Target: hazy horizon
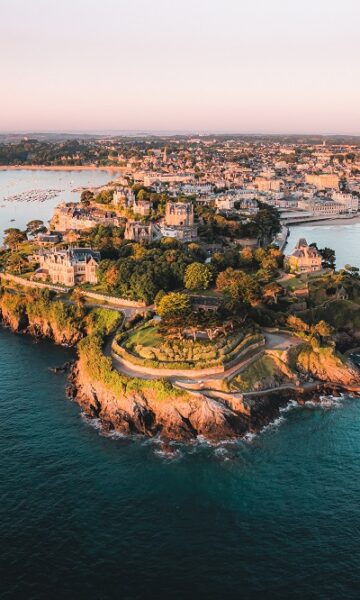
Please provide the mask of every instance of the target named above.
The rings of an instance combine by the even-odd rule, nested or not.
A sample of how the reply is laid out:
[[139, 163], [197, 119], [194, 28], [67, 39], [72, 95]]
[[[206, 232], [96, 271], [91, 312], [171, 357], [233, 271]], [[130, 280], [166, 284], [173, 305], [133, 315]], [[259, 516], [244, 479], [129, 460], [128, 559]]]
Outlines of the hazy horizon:
[[182, 135], [207, 136], [222, 136], [220, 135], [258, 137], [264, 136], [283, 137], [296, 137], [301, 136], [308, 137], [312, 136], [327, 137], [360, 137], [360, 133], [356, 132], [352, 133], [333, 132], [305, 131], [286, 131], [282, 132], [272, 131], [260, 131], [256, 132], [252, 131], [210, 130], [205, 131], [193, 130], [178, 130], [132, 129], [114, 129], [104, 130], [98, 129], [94, 130], [88, 129], [79, 130], [63, 129], [26, 129], [16, 130], [11, 129], [7, 130], [0, 130], [0, 135], [34, 135], [38, 134], [45, 135], [47, 134], [52, 135], [105, 135], [118, 136], [131, 134], [135, 136], [139, 135], [168, 136]]
[[360, 135], [360, 83], [358, 75], [360, 40], [358, 33], [360, 3], [355, 0], [345, 0], [340, 4], [332, 0], [289, 2], [285, 0], [174, 0], [170, 3], [165, 0], [136, 0], [105, 0], [100, 4], [94, 0], [65, 0], [59, 5], [43, 0], [13, 0], [0, 8], [0, 47], [2, 57], [2, 90], [0, 128], [3, 133], [42, 132], [94, 133], [99, 132], [150, 132], [252, 135]]

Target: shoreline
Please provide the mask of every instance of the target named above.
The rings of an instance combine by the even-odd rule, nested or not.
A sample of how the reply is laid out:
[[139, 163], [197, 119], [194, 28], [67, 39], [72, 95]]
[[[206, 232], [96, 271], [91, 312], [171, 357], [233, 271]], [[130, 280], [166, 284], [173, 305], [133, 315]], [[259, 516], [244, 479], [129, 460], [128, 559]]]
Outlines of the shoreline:
[[[158, 435], [164, 444], [174, 441], [185, 443], [192, 443], [201, 435], [209, 442], [217, 443], [224, 439], [231, 440], [239, 439], [245, 435], [258, 432], [280, 416], [281, 409], [294, 399], [301, 407], [307, 400], [321, 401], [321, 395], [338, 396], [343, 392], [358, 398], [360, 394], [360, 386], [353, 384], [342, 384], [329, 381], [315, 381], [298, 387], [286, 384], [282, 386], [245, 393], [231, 400], [216, 395], [212, 397], [200, 392], [191, 394], [190, 399], [170, 398], [165, 402], [156, 397], [156, 392], [141, 394], [133, 390], [126, 391], [119, 397], [105, 387], [101, 381], [92, 379], [84, 368], [81, 358], [77, 353], [77, 343], [74, 339], [65, 344], [55, 336], [50, 336], [30, 323], [25, 329], [17, 328], [15, 324], [2, 317], [0, 325], [15, 334], [26, 335], [33, 338], [34, 342], [47, 339], [56, 345], [67, 345], [78, 355], [73, 357], [68, 375], [65, 396], [78, 404], [87, 416], [92, 419], [99, 419], [103, 431], [114, 432], [133, 436], [140, 435], [148, 439]], [[55, 368], [54, 372], [65, 372], [64, 365]]]
[[288, 233], [284, 242], [281, 246], [281, 249], [284, 254], [289, 245], [289, 240], [292, 230], [301, 227], [305, 227], [309, 229], [312, 227], [314, 228], [327, 226], [328, 227], [335, 227], [333, 228], [356, 225], [360, 224], [360, 213], [354, 216], [349, 218], [343, 218], [325, 219], [317, 221], [305, 222], [298, 223], [286, 225]]
[[317, 221], [307, 221], [285, 225], [290, 229], [296, 227], [315, 227], [327, 225], [334, 226], [350, 224], [355, 224], [360, 223], [360, 213], [351, 217], [343, 218], [325, 219], [321, 219]]
[[122, 167], [110, 166], [83, 165], [19, 165], [18, 165], [0, 165], [0, 171], [13, 171], [22, 170], [37, 171], [35, 170], [44, 171], [80, 171], [84, 170], [91, 171], [104, 171], [117, 172], [122, 173]]

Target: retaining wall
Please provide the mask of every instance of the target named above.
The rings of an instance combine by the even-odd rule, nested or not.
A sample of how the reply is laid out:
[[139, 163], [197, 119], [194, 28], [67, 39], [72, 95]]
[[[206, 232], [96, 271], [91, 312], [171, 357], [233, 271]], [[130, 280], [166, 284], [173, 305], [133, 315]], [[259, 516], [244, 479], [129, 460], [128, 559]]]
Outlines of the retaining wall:
[[36, 281], [29, 280], [22, 277], [11, 274], [6, 273], [0, 273], [0, 279], [4, 281], [11, 281], [20, 285], [27, 287], [42, 289], [50, 289], [50, 290], [62, 293], [66, 293], [71, 290], [68, 288], [40, 282]]
[[143, 308], [147, 307], [145, 302], [138, 302], [112, 296], [96, 292], [80, 289], [82, 295], [87, 297], [118, 306], [124, 307]]
[[[199, 377], [203, 377], [211, 375], [222, 374], [238, 363], [241, 357], [260, 347], [264, 346], [265, 340], [248, 346], [238, 356], [228, 363], [222, 365], [201, 369], [182, 369], [146, 367], [142, 365], [136, 364], [129, 359], [130, 355], [126, 350], [122, 349], [124, 355], [122, 356], [112, 349], [112, 356], [116, 359], [122, 362], [125, 367], [143, 374], [154, 376], [162, 376], [167, 377], [176, 376], [192, 378]], [[239, 364], [239, 368], [248, 364], [254, 359], [253, 355], [246, 360]]]

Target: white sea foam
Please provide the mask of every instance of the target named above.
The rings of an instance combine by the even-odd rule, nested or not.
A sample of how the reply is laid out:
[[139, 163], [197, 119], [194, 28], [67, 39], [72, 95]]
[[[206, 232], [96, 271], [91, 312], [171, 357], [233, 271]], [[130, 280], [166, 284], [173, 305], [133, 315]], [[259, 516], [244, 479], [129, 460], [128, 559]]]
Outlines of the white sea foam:
[[158, 457], [167, 462], [171, 462], [178, 461], [183, 457], [183, 453], [178, 449], [173, 450], [169, 451], [168, 447], [166, 450], [162, 449], [157, 449], [154, 451], [154, 455]]
[[275, 420], [271, 422], [267, 425], [262, 428], [260, 433], [264, 433], [267, 431], [278, 428], [281, 425], [286, 421], [285, 417], [284, 417], [280, 415], [280, 416], [275, 419]]
[[325, 395], [319, 397], [319, 400], [310, 400], [304, 403], [307, 408], [328, 410], [336, 408], [337, 409], [342, 407], [343, 402], [346, 397], [343, 393], [339, 396]]
[[256, 433], [252, 432], [246, 432], [248, 433], [244, 434], [243, 439], [242, 437], [243, 441], [244, 441], [249, 443], [253, 441], [253, 440], [257, 435]]
[[286, 406], [280, 408], [279, 411], [281, 413], [286, 413], [294, 409], [299, 407], [299, 406], [298, 402], [294, 400], [290, 400]]
[[97, 430], [101, 430], [102, 426], [101, 419], [88, 416], [87, 414], [82, 412], [80, 415], [81, 419], [88, 425]]

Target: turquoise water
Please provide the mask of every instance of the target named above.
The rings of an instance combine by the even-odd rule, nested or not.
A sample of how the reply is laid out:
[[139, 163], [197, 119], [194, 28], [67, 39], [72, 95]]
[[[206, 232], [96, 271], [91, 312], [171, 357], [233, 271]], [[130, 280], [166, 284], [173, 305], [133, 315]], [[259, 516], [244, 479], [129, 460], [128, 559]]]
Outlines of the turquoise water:
[[[4, 229], [11, 227], [23, 229], [31, 219], [41, 219], [46, 223], [52, 216], [54, 207], [61, 201], [74, 201], [80, 199], [80, 192], [72, 192], [73, 188], [98, 186], [103, 185], [116, 177], [116, 173], [105, 171], [49, 171], [16, 170], [12, 171], [0, 171], [0, 245]], [[35, 189], [40, 190], [52, 189], [61, 190], [56, 197], [42, 202], [5, 201], [6, 197]]]
[[358, 599], [360, 586], [360, 401], [348, 398], [330, 407], [295, 408], [283, 413], [281, 421], [250, 441], [212, 447], [201, 444], [187, 448], [180, 445], [172, 459], [163, 456], [158, 445], [150, 441], [107, 438], [82, 418], [79, 408], [65, 398], [66, 376], [53, 374], [47, 368], [61, 364], [73, 354], [45, 342], [34, 344], [31, 338], [14, 335], [0, 328], [0, 480], [1, 490], [0, 513], [0, 598], [12, 599], [123, 599], [154, 598], [327, 599]]
[[317, 243], [319, 248], [329, 247], [335, 250], [336, 256], [336, 268], [341, 269], [347, 264], [354, 266], [360, 266], [360, 222], [355, 222], [338, 225], [323, 224], [321, 225], [298, 225], [290, 228], [290, 234], [288, 239], [288, 243], [285, 249], [285, 253], [290, 253], [294, 248], [297, 242], [301, 238], [305, 238], [309, 244], [314, 242]]

